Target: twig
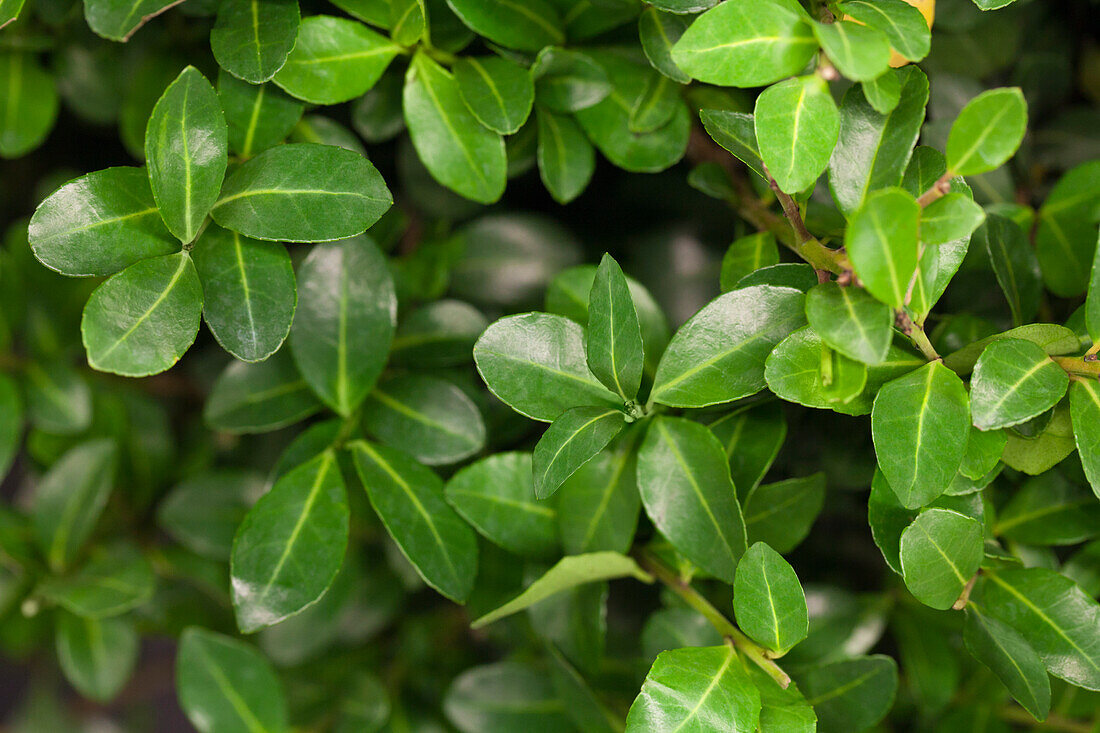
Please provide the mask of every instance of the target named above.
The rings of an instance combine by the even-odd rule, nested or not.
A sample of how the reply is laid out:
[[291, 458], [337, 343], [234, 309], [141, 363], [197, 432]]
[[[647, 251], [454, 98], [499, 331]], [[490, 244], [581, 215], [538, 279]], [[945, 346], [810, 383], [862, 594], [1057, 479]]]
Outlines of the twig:
[[914, 344], [918, 348], [928, 361], [933, 361], [941, 359], [940, 355], [935, 351], [924, 330], [920, 325], [914, 323], [907, 313], [903, 310], [896, 310], [895, 315], [895, 324]]
[[917, 199], [918, 202], [923, 209], [936, 200], [942, 197], [950, 191], [952, 177], [949, 171], [942, 176], [925, 192]]
[[952, 606], [952, 610], [960, 610], [964, 609], [969, 601], [969, 597], [978, 577], [978, 573], [975, 573], [966, 584], [959, 597]]
[[1083, 377], [1095, 380], [1100, 378], [1100, 360], [1092, 359], [1085, 357], [1052, 356], [1051, 359], [1071, 375]]

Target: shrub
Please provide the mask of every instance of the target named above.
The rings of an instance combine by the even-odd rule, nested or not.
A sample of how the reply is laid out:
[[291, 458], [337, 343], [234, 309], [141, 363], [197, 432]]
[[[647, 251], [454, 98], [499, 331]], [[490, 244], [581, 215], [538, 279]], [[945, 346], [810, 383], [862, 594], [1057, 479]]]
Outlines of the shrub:
[[0, 638], [12, 731], [174, 730], [187, 720], [200, 731], [710, 732], [1001, 731], [1019, 727], [1084, 732], [1100, 722], [1100, 258], [1099, 70], [1095, 1], [917, 0], [315, 0], [83, 0], [17, 0], [0, 1], [0, 148], [4, 209], [12, 217], [0, 255]]

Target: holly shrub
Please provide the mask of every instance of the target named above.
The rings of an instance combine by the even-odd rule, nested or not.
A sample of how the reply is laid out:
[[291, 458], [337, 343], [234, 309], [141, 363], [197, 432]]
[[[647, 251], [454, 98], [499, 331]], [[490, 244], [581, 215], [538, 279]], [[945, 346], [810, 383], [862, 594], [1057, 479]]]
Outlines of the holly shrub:
[[0, 710], [4, 731], [619, 733], [1100, 730], [1100, 53], [1098, 0], [361, 0], [0, 0], [0, 208], [7, 222], [0, 258]]

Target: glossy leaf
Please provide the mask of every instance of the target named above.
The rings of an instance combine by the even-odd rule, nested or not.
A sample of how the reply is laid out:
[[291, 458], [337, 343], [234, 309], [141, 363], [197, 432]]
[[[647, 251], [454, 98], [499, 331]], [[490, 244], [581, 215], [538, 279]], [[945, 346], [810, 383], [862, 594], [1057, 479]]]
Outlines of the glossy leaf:
[[1100, 386], [1092, 382], [1074, 381], [1070, 388], [1070, 406], [1075, 439], [1084, 471], [1094, 492], [1100, 499], [1100, 435], [1092, 426], [1099, 424], [1100, 416]]
[[218, 96], [225, 114], [228, 128], [228, 141], [231, 150], [246, 159], [283, 141], [289, 135], [301, 118], [304, 105], [283, 92], [273, 84], [252, 85], [223, 72], [218, 77]]
[[580, 195], [589, 184], [595, 169], [595, 154], [593, 146], [573, 117], [556, 113], [540, 106], [536, 111], [538, 130], [537, 162], [541, 179], [554, 200], [561, 204], [568, 203]]
[[350, 444], [357, 471], [373, 506], [390, 535], [427, 584], [452, 600], [462, 602], [470, 595], [477, 572], [477, 547], [475, 534], [445, 501], [443, 483], [435, 473], [398, 450], [361, 441]]
[[99, 36], [114, 41], [128, 41], [140, 27], [150, 20], [176, 4], [173, 0], [97, 0], [90, 0], [84, 4], [84, 14], [89, 27]]
[[256, 156], [235, 170], [226, 182], [211, 212], [212, 218], [223, 227], [257, 239], [293, 242], [314, 242], [348, 238], [361, 233], [374, 224], [392, 204], [392, 196], [381, 176], [371, 163], [356, 153], [329, 145], [299, 143], [276, 146]]
[[826, 168], [838, 139], [840, 118], [836, 105], [825, 82], [816, 76], [804, 76], [784, 81], [769, 87], [757, 97], [754, 116], [756, 136], [763, 162], [781, 190], [788, 193], [795, 193], [809, 187]]
[[774, 234], [770, 232], [761, 232], [739, 238], [730, 244], [722, 260], [720, 282], [722, 291], [727, 292], [734, 289], [741, 279], [761, 268], [779, 264], [779, 253]]
[[211, 33], [211, 49], [219, 66], [235, 76], [254, 85], [269, 81], [285, 63], [298, 36], [300, 16], [297, 0], [228, 0], [219, 5], [216, 21]]
[[643, 51], [650, 62], [661, 74], [678, 83], [683, 84], [690, 82], [691, 77], [677, 67], [671, 56], [672, 48], [690, 24], [681, 16], [662, 11], [655, 6], [644, 10], [639, 18], [639, 35]]
[[1025, 639], [1009, 626], [983, 613], [979, 607], [972, 604], [967, 607], [964, 634], [966, 645], [971, 654], [996, 674], [1017, 701], [1038, 720], [1044, 720], [1049, 712], [1051, 695], [1049, 678], [1041, 660]]
[[565, 40], [560, 17], [553, 4], [542, 0], [525, 0], [521, 3], [510, 0], [447, 0], [450, 7], [467, 26], [480, 35], [503, 46], [523, 51], [536, 52], [549, 45], [561, 45]]
[[822, 733], [841, 733], [864, 730], [872, 727], [884, 717], [893, 705], [898, 685], [897, 663], [891, 658], [881, 655], [859, 656], [847, 660], [814, 665], [795, 674], [794, 678], [818, 717], [818, 730]]
[[452, 68], [452, 73], [463, 100], [470, 111], [485, 127], [504, 135], [514, 134], [525, 123], [531, 111], [534, 99], [534, 87], [530, 71], [506, 59], [493, 56], [481, 57], [468, 56], [460, 59]]
[[636, 443], [637, 429], [624, 433], [620, 439], [584, 465], [562, 484], [557, 495], [557, 520], [563, 545], [568, 555], [599, 551], [626, 552], [630, 547], [637, 524], [640, 506], [636, 477]]
[[992, 342], [1005, 339], [1019, 339], [1029, 341], [1038, 345], [1049, 355], [1058, 355], [1071, 353], [1079, 349], [1079, 339], [1071, 330], [1059, 325], [1047, 323], [1034, 323], [1008, 330], [973, 342], [945, 357], [944, 362], [951, 370], [964, 375], [970, 372], [985, 349]]
[[779, 554], [765, 543], [757, 542], [750, 547], [738, 564], [734, 586], [734, 608], [738, 625], [749, 637], [776, 653], [782, 654], [802, 640], [808, 632], [808, 615], [805, 596], [795, 571]]
[[601, 451], [624, 427], [624, 414], [619, 410], [597, 407], [577, 407], [566, 411], [556, 419], [540, 439], [534, 450], [533, 459], [535, 496], [539, 499], [544, 499], [556, 492], [563, 482]]
[[63, 611], [56, 616], [55, 643], [59, 662], [64, 675], [83, 696], [104, 703], [114, 698], [129, 680], [138, 657], [139, 637], [131, 622], [117, 618], [97, 619], [79, 617]]
[[933, 245], [943, 244], [970, 236], [985, 219], [985, 214], [981, 207], [964, 193], [950, 193], [926, 206], [922, 214], [920, 233], [922, 243]]
[[458, 462], [480, 451], [485, 445], [485, 426], [478, 408], [462, 389], [443, 379], [421, 374], [405, 374], [384, 381], [370, 393], [364, 411], [364, 428], [383, 443], [405, 450], [427, 465], [440, 465]]
[[956, 175], [970, 176], [993, 170], [1001, 166], [1015, 153], [1023, 138], [1027, 122], [1027, 105], [1020, 88], [1001, 88], [986, 91], [966, 104], [953, 124], [946, 146], [946, 157], [949, 170]]
[[826, 492], [825, 477], [821, 472], [809, 476], [760, 485], [752, 489], [744, 499], [744, 515], [749, 542], [764, 542], [779, 552], [790, 552], [805, 539], [824, 504]]
[[849, 287], [841, 287], [833, 283], [824, 283], [811, 289], [806, 295], [806, 313], [809, 324], [830, 347], [851, 358], [867, 364], [877, 364], [885, 360], [893, 337], [893, 313], [888, 306], [876, 300], [861, 289]]
[[1100, 534], [1100, 504], [1089, 489], [1070, 482], [1057, 473], [1046, 473], [1027, 480], [1012, 498], [1000, 511], [992, 530], [995, 535], [1034, 545], [1071, 545], [1086, 541]]
[[1007, 300], [1015, 325], [1019, 326], [1033, 319], [1038, 310], [1043, 291], [1039, 262], [1025, 234], [1017, 224], [1006, 218], [995, 214], [989, 216], [985, 224], [975, 234], [975, 240], [984, 244], [998, 282]]
[[644, 360], [642, 333], [637, 313], [626, 278], [618, 264], [610, 255], [605, 254], [596, 273], [590, 293], [586, 337], [587, 362], [592, 372], [603, 384], [617, 393], [625, 403], [633, 402], [640, 385]]
[[349, 513], [344, 483], [333, 452], [325, 452], [283, 476], [250, 510], [238, 528], [233, 544], [231, 560], [233, 602], [239, 629], [247, 634], [289, 617], [317, 601], [333, 581], [343, 559], [348, 537]]
[[1016, 425], [1040, 414], [1053, 407], [1065, 394], [1069, 386], [1069, 379], [1065, 371], [1049, 358], [1039, 346], [1031, 342], [1015, 339], [1006, 339], [993, 342], [984, 350], [976, 363], [971, 381], [970, 393], [973, 424], [980, 430], [991, 430]]
[[404, 46], [413, 45], [423, 36], [427, 22], [425, 5], [423, 0], [390, 0], [390, 24], [391, 36], [397, 44]]
[[295, 423], [322, 409], [322, 405], [306, 381], [302, 378], [288, 354], [281, 352], [261, 363], [251, 364], [235, 361], [228, 365], [216, 381], [204, 409], [204, 419], [211, 427], [232, 433], [267, 432]]
[[886, 384], [875, 399], [872, 415], [872, 430], [879, 466], [892, 489], [906, 508], [915, 508], [926, 505], [943, 493], [957, 472], [965, 451], [970, 422], [968, 396], [960, 379], [941, 364], [934, 362]]
[[700, 110], [700, 117], [706, 131], [715, 142], [735, 156], [763, 178], [767, 178], [761, 158], [755, 130], [755, 121], [753, 115], [733, 111], [713, 109]]
[[711, 574], [728, 582], [733, 582], [737, 563], [747, 548], [745, 524], [734, 486], [729, 477], [729, 465], [721, 445], [703, 425], [680, 418], [659, 417], [651, 424], [638, 454], [638, 487], [647, 513], [659, 531], [688, 559]]
[[758, 405], [734, 410], [708, 423], [708, 428], [721, 442], [730, 462], [731, 476], [742, 500], [762, 480], [778, 454], [787, 434], [787, 425], [782, 411], [776, 403]]
[[888, 70], [891, 49], [888, 37], [873, 26], [842, 20], [831, 23], [813, 23], [813, 31], [824, 52], [844, 76], [855, 81], [866, 81], [875, 79]]
[[927, 55], [930, 49], [929, 22], [925, 20], [915, 6], [901, 0], [849, 0], [838, 5], [839, 11], [855, 20], [879, 31], [886, 35], [892, 48], [908, 61], [920, 61]]
[[373, 242], [366, 238], [357, 239], [315, 247], [300, 267], [298, 280], [301, 299], [290, 334], [290, 345], [299, 371], [320, 398], [342, 415], [348, 415], [366, 398], [382, 371], [394, 332], [396, 317], [396, 299], [391, 278], [381, 254]]
[[536, 95], [539, 105], [558, 113], [572, 113], [599, 103], [610, 94], [612, 87], [607, 73], [601, 65], [584, 52], [550, 46], [540, 51], [531, 68], [531, 73], [536, 85]]
[[983, 531], [979, 521], [947, 509], [931, 508], [921, 513], [900, 536], [900, 561], [906, 585], [916, 598], [932, 608], [943, 610], [951, 607], [981, 563], [983, 554]]
[[93, 292], [84, 309], [81, 331], [89, 365], [98, 370], [112, 372], [126, 376], [143, 376], [160, 372], [172, 367], [192, 344], [197, 333], [203, 304], [202, 287], [190, 256], [185, 252], [140, 261], [108, 279]]
[[878, 299], [895, 308], [900, 308], [904, 305], [910, 282], [917, 267], [919, 227], [921, 208], [911, 195], [899, 188], [887, 188], [870, 194], [851, 218], [845, 237], [845, 246], [858, 275], [868, 291]]

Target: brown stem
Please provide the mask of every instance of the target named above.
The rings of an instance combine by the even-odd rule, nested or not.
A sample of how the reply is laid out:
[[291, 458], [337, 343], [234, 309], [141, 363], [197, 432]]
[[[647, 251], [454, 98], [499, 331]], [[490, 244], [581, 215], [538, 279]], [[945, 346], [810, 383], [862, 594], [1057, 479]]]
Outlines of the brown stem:
[[950, 191], [952, 177], [949, 171], [942, 176], [924, 193], [917, 200], [921, 207], [925, 207], [946, 194]]
[[941, 359], [929, 340], [922, 326], [915, 324], [904, 310], [896, 310], [895, 315], [895, 323], [898, 329], [904, 333], [922, 353], [929, 362]]

